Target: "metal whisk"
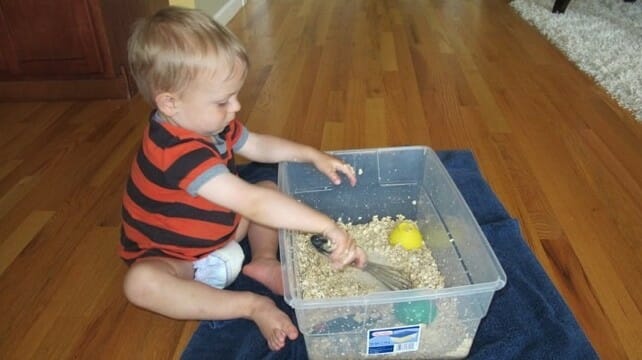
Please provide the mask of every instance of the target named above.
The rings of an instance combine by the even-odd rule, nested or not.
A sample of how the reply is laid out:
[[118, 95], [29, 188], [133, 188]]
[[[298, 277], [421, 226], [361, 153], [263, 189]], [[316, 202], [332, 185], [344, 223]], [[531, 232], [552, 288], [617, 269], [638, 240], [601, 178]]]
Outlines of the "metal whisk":
[[[390, 290], [403, 290], [410, 289], [412, 285], [409, 279], [408, 279], [397, 269], [393, 267], [372, 262], [368, 262], [362, 270], [369, 273]], [[328, 239], [321, 235], [315, 233], [310, 239], [316, 250], [326, 255], [330, 254], [332, 251], [332, 245]]]
[[372, 262], [368, 262], [363, 270], [369, 273], [390, 290], [403, 290], [410, 289], [412, 284], [410, 282], [404, 275], [400, 273], [398, 269], [385, 265]]

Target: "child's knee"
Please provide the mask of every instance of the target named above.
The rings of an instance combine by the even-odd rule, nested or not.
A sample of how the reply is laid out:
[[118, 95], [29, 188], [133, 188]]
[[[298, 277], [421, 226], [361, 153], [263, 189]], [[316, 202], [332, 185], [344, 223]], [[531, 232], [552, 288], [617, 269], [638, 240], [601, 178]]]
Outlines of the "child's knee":
[[166, 284], [168, 276], [179, 277], [185, 276], [177, 268], [174, 264], [169, 263], [167, 259], [143, 259], [132, 264], [127, 273], [123, 282], [123, 288], [125, 296], [128, 300], [136, 305], [145, 307], [146, 302], [162, 294], [162, 289]]
[[134, 263], [126, 274], [124, 279], [123, 288], [126, 298], [131, 302], [139, 306], [142, 306], [145, 299], [153, 298], [154, 294], [159, 292], [160, 283], [161, 281], [157, 271], [151, 263]]

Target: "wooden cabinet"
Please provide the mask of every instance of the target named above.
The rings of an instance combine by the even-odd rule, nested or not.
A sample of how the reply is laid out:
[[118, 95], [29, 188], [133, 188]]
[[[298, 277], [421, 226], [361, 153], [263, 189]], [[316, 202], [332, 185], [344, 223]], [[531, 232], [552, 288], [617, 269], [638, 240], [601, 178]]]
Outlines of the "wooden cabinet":
[[126, 44], [131, 26], [136, 19], [150, 14], [169, 3], [165, 0], [0, 0], [0, 100], [73, 99], [118, 98], [129, 98], [135, 91], [135, 87], [128, 74]]

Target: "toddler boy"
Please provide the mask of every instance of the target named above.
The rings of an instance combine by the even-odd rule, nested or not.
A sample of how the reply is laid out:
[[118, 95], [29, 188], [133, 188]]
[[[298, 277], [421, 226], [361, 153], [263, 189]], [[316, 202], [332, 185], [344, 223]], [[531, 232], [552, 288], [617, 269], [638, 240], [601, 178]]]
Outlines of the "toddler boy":
[[[234, 160], [235, 153], [257, 162], [303, 161], [311, 163], [338, 185], [341, 172], [354, 186], [356, 178], [351, 167], [338, 159], [310, 147], [276, 137], [251, 132], [235, 118], [241, 106], [237, 97], [248, 71], [248, 59], [244, 48], [232, 33], [200, 11], [170, 7], [136, 23], [128, 45], [130, 68], [141, 94], [154, 108], [143, 137], [141, 148], [134, 159], [123, 200], [123, 221], [120, 255], [130, 266], [124, 280], [125, 295], [135, 305], [175, 319], [216, 320], [246, 318], [255, 322], [272, 350], [280, 350], [288, 339], [296, 339], [298, 331], [287, 315], [280, 311], [269, 298], [254, 293], [224, 290], [241, 271], [281, 295], [283, 291], [280, 265], [276, 257], [278, 243], [276, 229], [282, 228], [323, 234], [336, 244], [330, 260], [337, 269], [352, 263], [362, 268], [367, 260], [364, 252], [332, 219], [278, 192], [274, 183], [255, 176], [248, 182], [238, 176]], [[243, 253], [238, 243], [248, 235], [252, 261], [242, 269]]]

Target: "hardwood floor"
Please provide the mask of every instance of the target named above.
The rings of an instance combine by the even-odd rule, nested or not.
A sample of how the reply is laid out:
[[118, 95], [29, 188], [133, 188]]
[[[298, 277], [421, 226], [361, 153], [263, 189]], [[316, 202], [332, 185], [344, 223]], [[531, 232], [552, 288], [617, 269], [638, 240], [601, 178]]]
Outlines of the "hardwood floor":
[[[247, 46], [253, 64], [241, 97], [243, 108], [239, 116], [252, 130], [283, 136], [328, 150], [420, 144], [439, 149], [472, 149], [485, 176], [512, 216], [518, 219], [526, 240], [581, 324], [600, 356], [605, 359], [642, 359], [642, 286], [642, 125], [637, 122], [501, 0], [471, 1], [253, 0], [228, 24]], [[0, 358], [162, 359], [179, 357], [197, 323], [170, 320], [135, 308], [124, 300], [121, 287], [125, 266], [116, 255], [122, 188], [149, 109], [139, 97], [129, 101], [26, 103], [0, 103]]]

